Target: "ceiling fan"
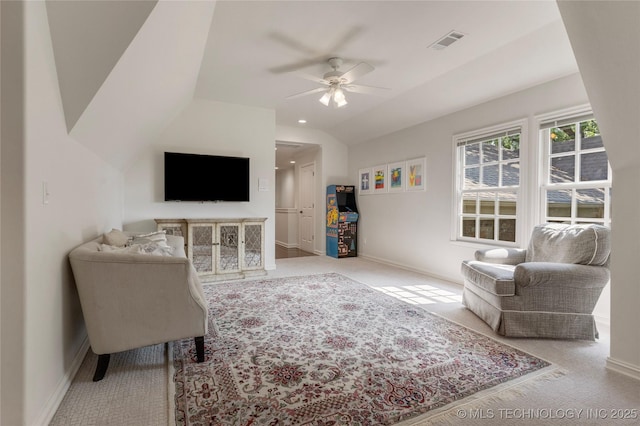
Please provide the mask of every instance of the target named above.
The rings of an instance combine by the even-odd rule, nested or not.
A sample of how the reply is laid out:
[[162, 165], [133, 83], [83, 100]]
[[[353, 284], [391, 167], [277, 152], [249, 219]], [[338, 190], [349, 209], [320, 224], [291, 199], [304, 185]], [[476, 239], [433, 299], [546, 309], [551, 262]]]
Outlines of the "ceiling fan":
[[344, 61], [338, 57], [333, 57], [328, 60], [329, 65], [332, 67], [332, 71], [326, 72], [322, 78], [310, 76], [302, 76], [325, 86], [292, 95], [287, 97], [287, 99], [292, 99], [316, 93], [325, 92], [319, 100], [323, 105], [328, 106], [332, 103], [337, 107], [342, 107], [348, 103], [344, 92], [350, 92], [370, 94], [385, 88], [352, 84], [357, 79], [374, 70], [373, 66], [362, 61], [344, 73], [338, 70]]

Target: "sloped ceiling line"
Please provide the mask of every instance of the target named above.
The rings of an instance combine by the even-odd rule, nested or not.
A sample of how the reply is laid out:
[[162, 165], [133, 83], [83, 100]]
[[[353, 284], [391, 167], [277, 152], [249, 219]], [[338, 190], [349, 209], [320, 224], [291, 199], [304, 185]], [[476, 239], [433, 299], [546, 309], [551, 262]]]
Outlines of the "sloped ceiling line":
[[158, 1], [48, 1], [46, 5], [56, 66], [67, 129], [69, 133], [141, 28]]

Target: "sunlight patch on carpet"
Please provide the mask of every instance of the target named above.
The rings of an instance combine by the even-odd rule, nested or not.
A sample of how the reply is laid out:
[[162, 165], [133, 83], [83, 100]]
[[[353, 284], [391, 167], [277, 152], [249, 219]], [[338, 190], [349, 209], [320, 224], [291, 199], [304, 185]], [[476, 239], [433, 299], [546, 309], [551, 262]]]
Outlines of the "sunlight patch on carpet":
[[[205, 363], [196, 363], [193, 339], [186, 339], [173, 345], [174, 422], [180, 425], [279, 424], [324, 425], [391, 425], [445, 409], [452, 403], [511, 381], [515, 382], [550, 365], [545, 361], [503, 344], [341, 275], [334, 273], [296, 277], [225, 283], [207, 286], [204, 290], [209, 306], [209, 334], [205, 338]], [[436, 289], [415, 288], [410, 292], [425, 297], [452, 297]]]

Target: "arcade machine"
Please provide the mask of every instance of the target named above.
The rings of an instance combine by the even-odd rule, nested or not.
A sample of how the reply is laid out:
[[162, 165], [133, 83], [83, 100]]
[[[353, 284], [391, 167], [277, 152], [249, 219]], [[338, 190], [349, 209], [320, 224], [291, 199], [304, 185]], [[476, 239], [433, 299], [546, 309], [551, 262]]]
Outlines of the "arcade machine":
[[357, 223], [359, 215], [356, 204], [355, 191], [355, 186], [333, 185], [327, 186], [327, 217], [326, 240], [326, 254], [336, 258], [353, 257], [357, 257]]

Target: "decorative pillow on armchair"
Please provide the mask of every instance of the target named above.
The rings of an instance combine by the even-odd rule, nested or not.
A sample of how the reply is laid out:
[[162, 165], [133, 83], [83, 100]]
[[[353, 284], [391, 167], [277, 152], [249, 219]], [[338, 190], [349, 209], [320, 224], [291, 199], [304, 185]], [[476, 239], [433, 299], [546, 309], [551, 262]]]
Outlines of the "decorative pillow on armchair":
[[555, 223], [548, 223], [534, 227], [526, 256], [526, 262], [549, 262], [594, 265], [601, 266], [606, 264], [610, 253], [611, 245], [609, 228], [599, 225], [592, 224], [584, 225], [570, 225]]

